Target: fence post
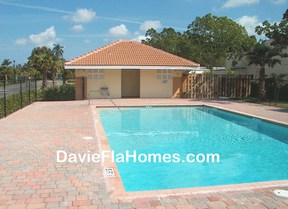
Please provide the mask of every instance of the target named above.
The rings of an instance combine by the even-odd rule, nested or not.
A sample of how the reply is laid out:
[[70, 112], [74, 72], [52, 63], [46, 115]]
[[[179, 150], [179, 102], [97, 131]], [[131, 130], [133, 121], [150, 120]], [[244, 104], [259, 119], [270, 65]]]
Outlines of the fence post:
[[247, 82], [248, 88], [248, 96], [252, 95], [251, 94], [251, 80], [253, 79], [253, 75], [250, 75], [248, 78], [248, 84]]
[[8, 116], [7, 115], [6, 102], [6, 80], [4, 79], [3, 87], [4, 89], [4, 117]]
[[23, 107], [23, 97], [22, 84], [22, 78], [18, 79], [20, 80], [20, 98], [21, 110]]
[[35, 90], [35, 101], [37, 101], [37, 89], [38, 91], [37, 86], [37, 79], [38, 78], [34, 77], [35, 85], [34, 84]]
[[30, 83], [31, 85], [30, 80], [30, 76], [28, 79], [28, 83], [29, 87], [28, 88], [29, 100], [29, 104], [31, 104], [31, 88]]

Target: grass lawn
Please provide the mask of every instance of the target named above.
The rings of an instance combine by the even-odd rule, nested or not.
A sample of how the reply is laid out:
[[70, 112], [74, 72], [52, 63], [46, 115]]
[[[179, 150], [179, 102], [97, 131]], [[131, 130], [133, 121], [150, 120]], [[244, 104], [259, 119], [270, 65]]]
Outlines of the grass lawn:
[[255, 103], [260, 104], [271, 106], [282, 108], [284, 108], [288, 109], [288, 101], [278, 101], [276, 105], [274, 101], [271, 102], [271, 103], [268, 101], [260, 102], [256, 100], [258, 99], [251, 97], [251, 98], [244, 100], [247, 102]]
[[275, 102], [271, 102], [271, 104], [268, 102], [260, 102], [260, 104], [272, 106], [283, 108], [287, 108], [288, 110], [288, 101], [279, 101], [276, 105]]

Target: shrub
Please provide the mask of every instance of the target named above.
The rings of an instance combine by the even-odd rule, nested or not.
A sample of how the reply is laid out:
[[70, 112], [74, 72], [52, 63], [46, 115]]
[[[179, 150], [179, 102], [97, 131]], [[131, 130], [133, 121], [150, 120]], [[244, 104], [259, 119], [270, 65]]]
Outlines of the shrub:
[[[266, 85], [265, 83], [266, 89], [266, 98], [269, 100], [273, 100], [274, 98], [274, 87], [271, 86], [271, 82], [268, 77], [268, 79], [266, 79]], [[279, 100], [282, 101], [288, 101], [288, 84], [287, 84], [280, 89]], [[250, 97], [255, 98], [257, 98], [258, 92], [258, 82], [256, 81], [252, 82], [251, 83], [251, 92]]]
[[64, 84], [66, 85], [48, 87], [47, 89], [42, 90], [42, 91], [39, 96], [45, 101], [64, 101], [75, 100], [75, 86], [70, 84]]
[[[30, 96], [30, 101], [29, 98], [29, 92], [23, 92], [22, 95], [22, 107], [21, 104], [21, 94], [19, 93], [11, 95], [7, 95], [6, 98], [6, 111], [7, 115], [8, 115], [26, 106], [35, 101], [36, 101], [36, 96], [35, 91], [31, 91]], [[0, 98], [0, 118], [4, 117], [4, 98]]]
[[257, 98], [258, 94], [258, 82], [252, 81], [251, 82], [251, 90], [250, 97]]
[[285, 85], [285, 86], [280, 89], [279, 100], [284, 101], [288, 101], [288, 84]]

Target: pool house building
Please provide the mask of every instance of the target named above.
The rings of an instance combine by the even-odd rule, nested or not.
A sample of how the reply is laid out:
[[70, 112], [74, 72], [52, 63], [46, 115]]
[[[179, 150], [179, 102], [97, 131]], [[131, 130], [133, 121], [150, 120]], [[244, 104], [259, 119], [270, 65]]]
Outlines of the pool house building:
[[65, 69], [70, 69], [75, 70], [76, 86], [76, 100], [92, 98], [105, 98], [106, 96], [103, 91], [109, 92], [110, 98], [164, 98], [181, 97], [182, 82], [182, 76], [185, 72], [197, 69], [200, 65], [194, 62], [144, 44], [129, 40], [120, 40], [73, 59], [65, 63]]

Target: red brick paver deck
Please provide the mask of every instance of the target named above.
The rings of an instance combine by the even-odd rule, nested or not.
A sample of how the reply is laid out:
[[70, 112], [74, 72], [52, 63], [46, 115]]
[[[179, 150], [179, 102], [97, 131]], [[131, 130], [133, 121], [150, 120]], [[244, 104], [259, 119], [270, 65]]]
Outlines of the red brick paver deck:
[[[87, 153], [88, 149], [92, 153], [98, 152], [98, 143], [95, 133], [93, 116], [91, 107], [87, 105], [87, 101], [74, 102], [37, 102], [11, 115], [7, 118], [0, 120], [0, 208], [26, 209], [33, 208], [87, 208], [109, 208], [113, 209], [146, 208], [170, 209], [192, 208], [201, 209], [212, 208], [219, 209], [223, 208], [232, 209], [268, 209], [273, 208], [288, 209], [288, 199], [275, 196], [272, 191], [280, 187], [262, 188], [239, 191], [188, 194], [184, 195], [158, 196], [145, 197], [141, 198], [123, 199], [112, 198], [106, 187], [105, 179], [102, 174], [101, 164], [93, 163], [56, 163], [56, 151], [61, 149], [71, 153]], [[212, 104], [233, 108], [237, 111], [245, 111], [251, 114], [256, 114], [260, 117], [267, 117], [284, 123], [288, 121], [288, 113], [278, 109], [266, 110], [271, 107], [263, 106], [259, 107], [252, 104], [210, 102]], [[115, 102], [132, 105], [175, 104], [180, 103], [184, 105], [202, 103], [189, 100], [118, 100]], [[92, 104], [96, 104], [109, 105], [106, 100], [93, 100]], [[90, 136], [94, 138], [84, 138]], [[288, 189], [288, 187], [280, 188]]]

